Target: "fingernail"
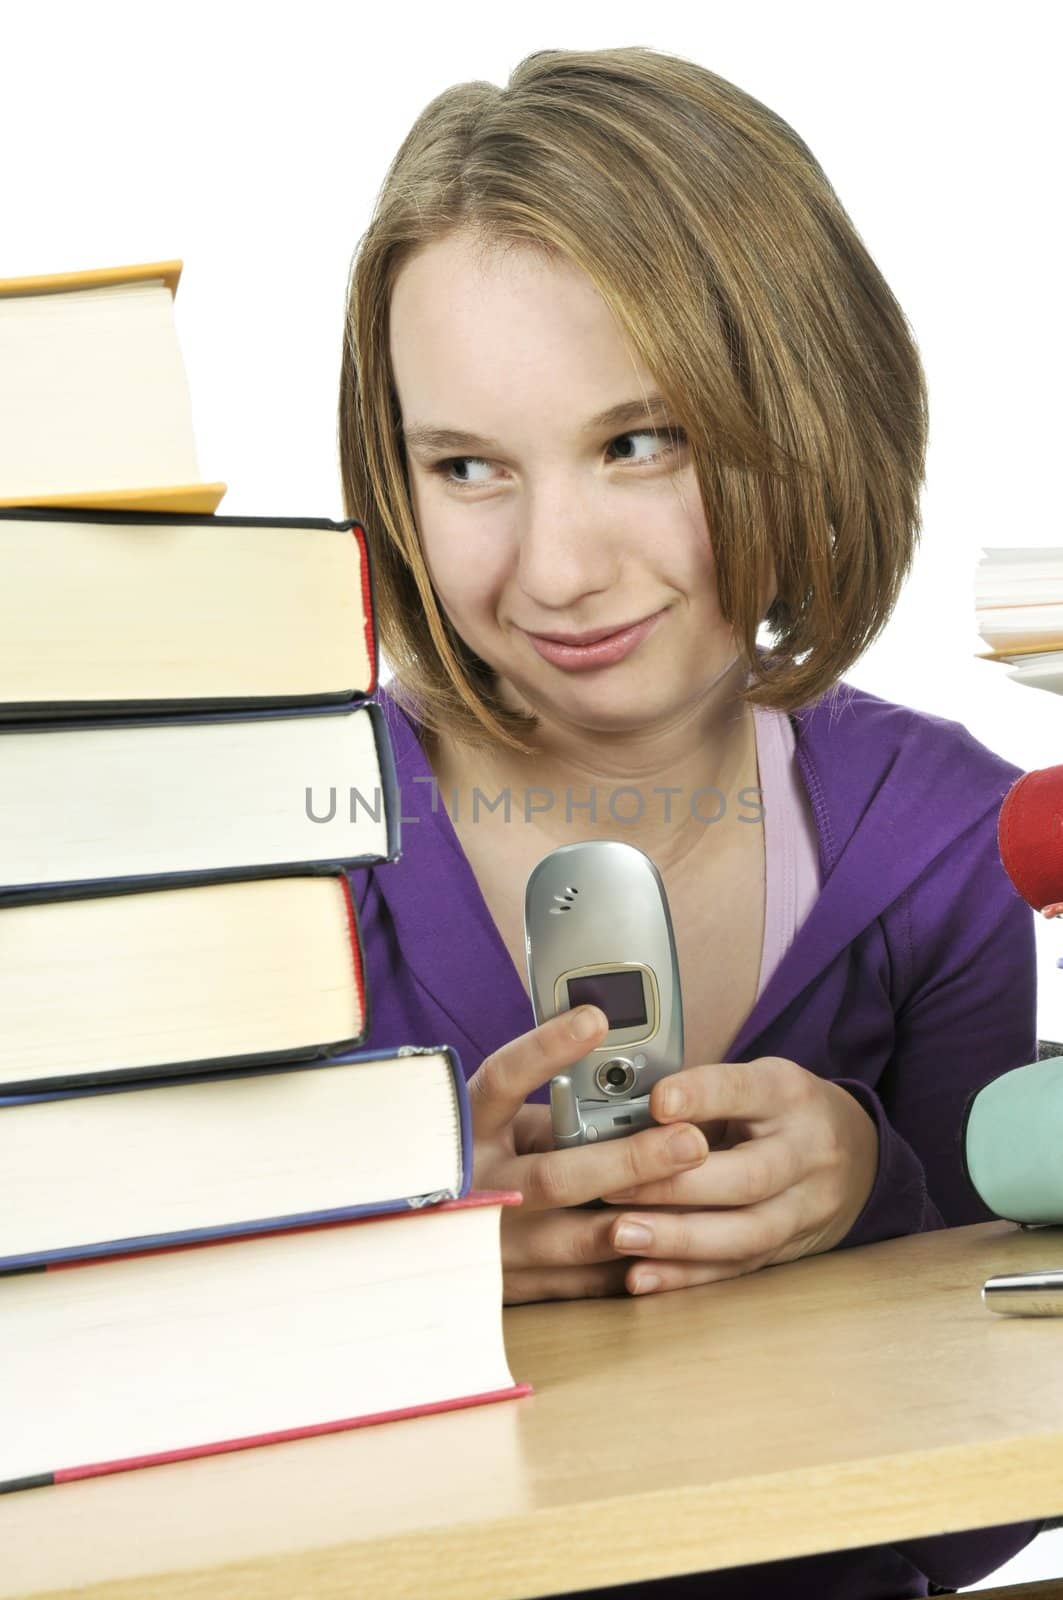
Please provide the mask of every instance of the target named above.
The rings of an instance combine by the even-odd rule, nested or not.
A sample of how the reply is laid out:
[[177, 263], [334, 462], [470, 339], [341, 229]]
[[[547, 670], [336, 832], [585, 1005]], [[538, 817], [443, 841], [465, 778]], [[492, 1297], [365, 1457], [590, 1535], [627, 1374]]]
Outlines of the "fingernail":
[[669, 1086], [662, 1089], [658, 1096], [658, 1105], [661, 1114], [667, 1116], [678, 1115], [683, 1109], [686, 1100], [681, 1090], [674, 1086]]
[[644, 1273], [634, 1279], [632, 1286], [632, 1293], [637, 1294], [649, 1293], [659, 1288], [662, 1281], [659, 1275], [654, 1273]]
[[578, 1039], [586, 1039], [597, 1033], [600, 1029], [599, 1012], [593, 1007], [582, 1007], [573, 1014], [570, 1023], [570, 1030], [573, 1036]]
[[640, 1223], [624, 1223], [617, 1228], [614, 1238], [615, 1248], [626, 1251], [636, 1251], [645, 1249], [653, 1244], [653, 1233], [650, 1228]]
[[688, 1127], [668, 1141], [668, 1151], [673, 1158], [682, 1163], [691, 1163], [701, 1160], [708, 1151], [703, 1136], [694, 1129]]

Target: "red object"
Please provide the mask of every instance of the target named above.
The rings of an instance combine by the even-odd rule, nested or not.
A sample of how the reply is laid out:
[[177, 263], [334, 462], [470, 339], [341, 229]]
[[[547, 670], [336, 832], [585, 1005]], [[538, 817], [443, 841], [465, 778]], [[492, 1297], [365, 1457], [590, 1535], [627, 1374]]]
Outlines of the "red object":
[[403, 1409], [371, 1414], [239, 1439], [227, 1440], [151, 1455], [84, 1465], [56, 1471], [31, 1482], [27, 1481], [4, 1488], [42, 1487], [268, 1445], [463, 1409], [524, 1397], [534, 1392], [530, 1384], [522, 1383], [501, 1390], [457, 1397]]
[[1063, 899], [1063, 765], [1030, 771], [1017, 779], [1005, 797], [998, 817], [998, 849], [1003, 866], [1016, 889], [1026, 902], [1037, 911], [1054, 910]]

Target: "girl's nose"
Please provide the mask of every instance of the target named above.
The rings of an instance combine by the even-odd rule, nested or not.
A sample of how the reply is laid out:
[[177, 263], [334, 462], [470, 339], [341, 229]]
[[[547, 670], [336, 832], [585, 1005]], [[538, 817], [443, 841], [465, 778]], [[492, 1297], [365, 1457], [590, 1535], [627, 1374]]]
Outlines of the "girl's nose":
[[526, 596], [545, 611], [570, 609], [586, 596], [607, 591], [615, 585], [621, 564], [620, 540], [615, 524], [611, 526], [601, 507], [596, 508], [561, 486], [530, 501], [519, 532], [516, 580]]

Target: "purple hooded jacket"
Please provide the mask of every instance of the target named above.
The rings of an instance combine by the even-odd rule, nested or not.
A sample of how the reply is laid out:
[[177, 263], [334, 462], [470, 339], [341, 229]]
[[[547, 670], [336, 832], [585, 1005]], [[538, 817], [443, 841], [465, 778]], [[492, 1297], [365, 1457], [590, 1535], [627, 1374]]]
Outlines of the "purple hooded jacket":
[[[879, 1135], [879, 1168], [866, 1206], [839, 1248], [990, 1218], [965, 1176], [959, 1133], [967, 1100], [986, 1081], [1037, 1058], [1035, 916], [1014, 890], [999, 860], [995, 827], [1002, 799], [1021, 772], [976, 740], [960, 723], [899, 706], [841, 682], [813, 705], [791, 714], [798, 767], [810, 801], [819, 840], [821, 892], [723, 1059], [742, 1061], [780, 1055], [845, 1087], [875, 1120]], [[364, 944], [370, 1020], [365, 1050], [408, 1043], [453, 1045], [469, 1077], [492, 1050], [535, 1026], [531, 1004], [443, 805], [414, 724], [385, 687], [378, 694], [391, 733], [401, 808], [401, 859], [350, 873]], [[789, 1600], [890, 1600], [950, 1591], [987, 1575], [1031, 1540], [1039, 1522], [612, 1589], [611, 1596], [739, 1600], [785, 1593]]]

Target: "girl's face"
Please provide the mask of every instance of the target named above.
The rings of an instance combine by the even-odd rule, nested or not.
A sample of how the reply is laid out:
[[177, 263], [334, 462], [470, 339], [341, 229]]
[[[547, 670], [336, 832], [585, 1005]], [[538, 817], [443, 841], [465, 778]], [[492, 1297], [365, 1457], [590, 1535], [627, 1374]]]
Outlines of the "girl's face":
[[[737, 653], [731, 629], [720, 614], [711, 547], [689, 451], [681, 434], [670, 440], [668, 410], [642, 403], [656, 388], [649, 372], [634, 360], [604, 302], [582, 271], [523, 248], [483, 256], [482, 244], [456, 233], [411, 257], [397, 276], [391, 304], [390, 349], [406, 444], [410, 493], [424, 554], [441, 606], [466, 644], [496, 671], [504, 701], [565, 723], [602, 732], [647, 729], [670, 715], [694, 710]], [[604, 664], [589, 657], [548, 660], [536, 647], [532, 635], [560, 637], [617, 629], [655, 618], [628, 653]]]

